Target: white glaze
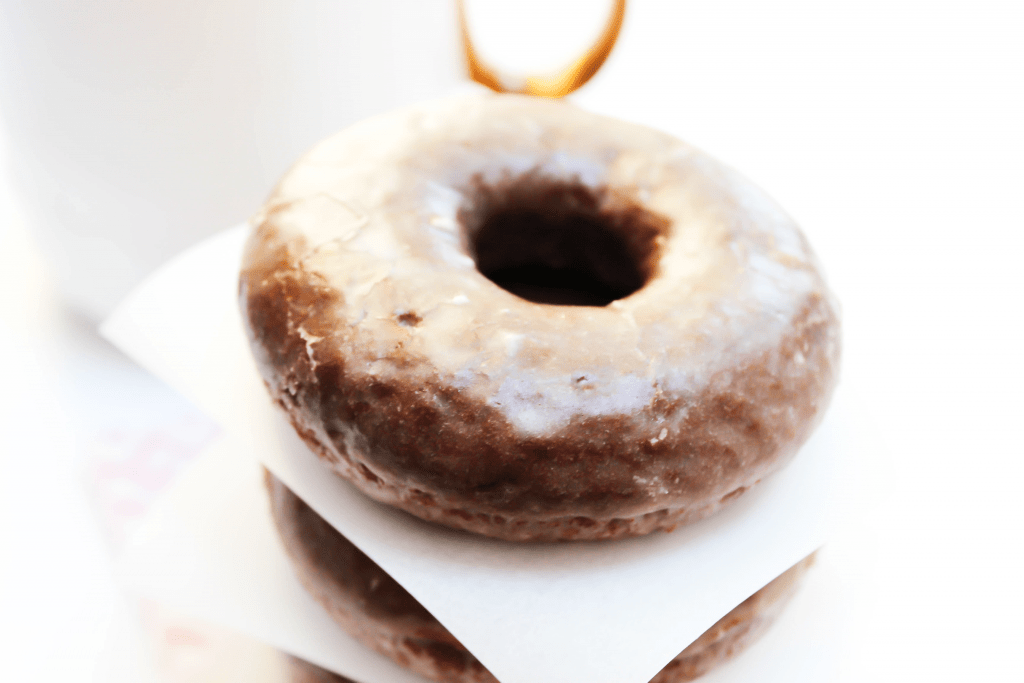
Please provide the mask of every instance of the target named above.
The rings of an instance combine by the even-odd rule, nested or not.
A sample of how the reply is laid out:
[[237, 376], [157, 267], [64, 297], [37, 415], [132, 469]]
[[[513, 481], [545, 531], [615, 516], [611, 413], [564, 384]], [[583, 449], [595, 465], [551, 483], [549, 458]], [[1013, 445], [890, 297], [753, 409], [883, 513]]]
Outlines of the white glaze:
[[[269, 206], [288, 206], [275, 222], [285, 241], [304, 238], [303, 269], [320, 274], [345, 294], [337, 312], [359, 338], [369, 340], [362, 352], [370, 360], [401, 340], [408, 352], [433, 362], [414, 371], [475, 378], [466, 388], [486, 403], [499, 407], [525, 435], [548, 431], [575, 414], [630, 414], [646, 406], [661, 389], [686, 393], [737, 362], [737, 354], [754, 357], [774, 345], [811, 292], [822, 288], [812, 255], [793, 222], [771, 199], [731, 170], [681, 142], [653, 131], [596, 118], [585, 125], [559, 126], [568, 104], [551, 102], [540, 108], [512, 97], [476, 96], [420, 105], [365, 121], [323, 142], [295, 166], [276, 191]], [[550, 176], [625, 189], [673, 222], [658, 273], [642, 290], [605, 308], [541, 306], [504, 292], [476, 271], [460, 233], [457, 214], [469, 181], [476, 172], [495, 182], [506, 172], [523, 173], [539, 167]], [[602, 368], [600, 381], [577, 386], [573, 369], [581, 357]], [[423, 321], [414, 327], [397, 327], [395, 316], [413, 310]]]

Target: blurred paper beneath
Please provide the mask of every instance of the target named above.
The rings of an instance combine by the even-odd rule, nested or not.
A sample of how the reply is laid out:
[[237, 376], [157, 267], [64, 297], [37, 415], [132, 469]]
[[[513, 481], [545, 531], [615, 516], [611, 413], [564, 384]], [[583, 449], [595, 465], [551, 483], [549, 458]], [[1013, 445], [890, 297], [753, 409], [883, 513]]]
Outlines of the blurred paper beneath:
[[366, 683], [422, 683], [422, 679], [362, 646], [342, 631], [305, 591], [295, 578], [273, 528], [259, 464], [242, 454], [230, 437], [219, 439], [175, 484], [123, 551], [116, 569], [133, 591], [210, 622], [221, 624], [320, 665]]

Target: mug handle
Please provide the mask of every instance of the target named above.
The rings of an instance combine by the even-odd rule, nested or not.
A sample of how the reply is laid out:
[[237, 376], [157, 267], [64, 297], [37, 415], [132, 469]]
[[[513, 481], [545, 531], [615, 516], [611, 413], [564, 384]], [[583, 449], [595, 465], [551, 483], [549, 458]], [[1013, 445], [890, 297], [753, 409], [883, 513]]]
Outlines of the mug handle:
[[496, 92], [506, 92], [553, 98], [563, 97], [584, 85], [602, 66], [615, 45], [623, 22], [626, 0], [616, 0], [604, 28], [592, 46], [581, 56], [559, 72], [549, 76], [528, 76], [524, 79], [511, 78], [500, 74], [495, 70], [482, 62], [473, 45], [466, 18], [463, 0], [456, 0], [457, 13], [463, 50], [470, 78]]

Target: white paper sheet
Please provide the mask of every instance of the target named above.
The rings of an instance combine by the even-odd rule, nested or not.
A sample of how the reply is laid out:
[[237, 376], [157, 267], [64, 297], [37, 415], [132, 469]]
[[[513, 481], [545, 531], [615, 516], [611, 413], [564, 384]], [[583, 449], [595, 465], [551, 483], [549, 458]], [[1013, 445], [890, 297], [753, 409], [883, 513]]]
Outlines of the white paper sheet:
[[274, 528], [262, 479], [262, 468], [227, 436], [216, 441], [176, 482], [155, 507], [118, 557], [117, 572], [130, 590], [191, 615], [220, 624], [364, 683], [423, 683], [423, 679], [366, 648], [347, 635], [305, 591], [296, 578]]
[[[352, 641], [305, 593], [291, 571], [282, 546], [274, 531], [259, 465], [227, 439], [219, 440], [172, 486], [121, 555], [117, 571], [131, 590], [175, 609], [229, 627], [363, 683], [421, 683], [425, 681]], [[823, 683], [834, 679], [838, 671], [843, 609], [837, 584], [839, 578], [826, 546], [796, 598], [770, 632], [743, 655], [702, 678], [701, 683]]]
[[245, 227], [224, 232], [190, 250], [151, 276], [105, 323], [103, 333], [132, 357], [200, 405], [224, 426], [236, 451], [256, 457], [415, 596], [504, 683], [645, 683], [684, 647], [731, 608], [825, 541], [833, 516], [835, 462], [846, 457], [853, 443], [840, 396], [823, 424], [791, 465], [714, 517], [675, 532], [616, 542], [539, 545], [504, 543], [438, 528], [370, 501], [323, 467], [275, 413], [256, 373], [242, 330], [236, 302], [237, 272]]

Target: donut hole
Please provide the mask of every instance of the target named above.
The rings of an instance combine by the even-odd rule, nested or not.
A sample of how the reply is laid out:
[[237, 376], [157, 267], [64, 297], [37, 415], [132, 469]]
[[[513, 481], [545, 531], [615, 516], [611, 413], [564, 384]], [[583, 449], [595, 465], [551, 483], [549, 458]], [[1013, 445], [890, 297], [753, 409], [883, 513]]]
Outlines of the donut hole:
[[658, 238], [667, 229], [668, 220], [649, 211], [634, 202], [615, 196], [605, 188], [593, 188], [575, 180], [554, 179], [535, 172], [489, 185], [478, 179], [469, 195], [472, 201], [458, 215], [468, 238], [468, 245], [479, 272], [502, 288], [526, 300], [539, 304], [603, 306], [632, 294], [642, 288], [653, 276], [660, 242]]

